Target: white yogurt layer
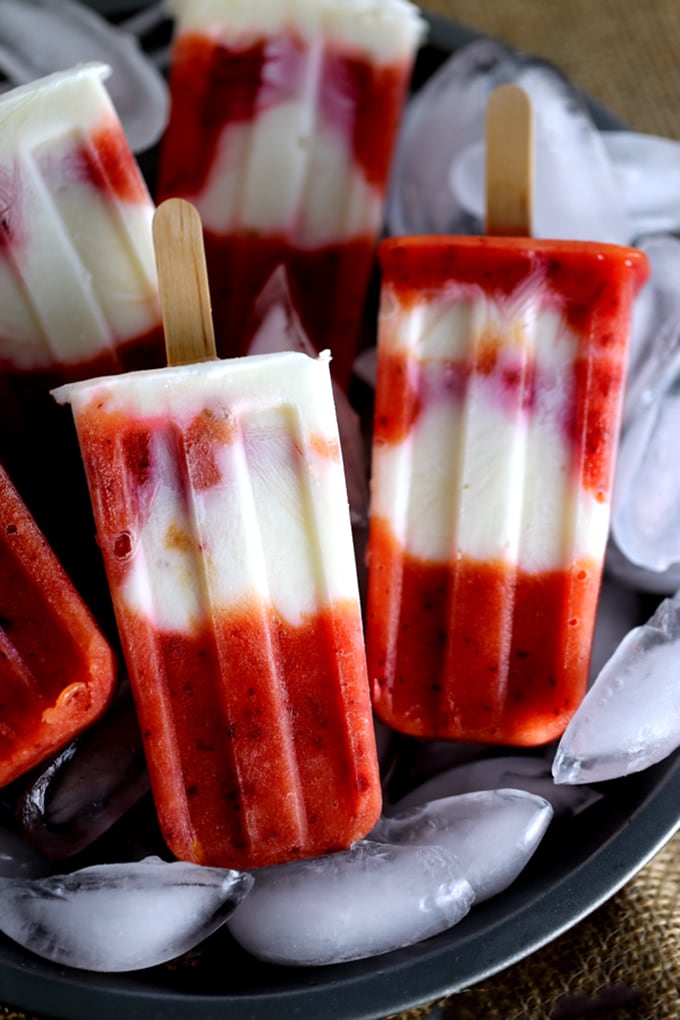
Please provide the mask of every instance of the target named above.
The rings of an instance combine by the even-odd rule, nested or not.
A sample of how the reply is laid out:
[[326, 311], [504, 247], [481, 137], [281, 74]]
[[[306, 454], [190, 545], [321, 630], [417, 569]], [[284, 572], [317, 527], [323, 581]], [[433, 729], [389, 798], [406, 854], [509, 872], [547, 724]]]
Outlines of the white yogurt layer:
[[410, 59], [425, 35], [426, 23], [417, 6], [407, 0], [294, 0], [168, 0], [168, 7], [177, 20], [179, 33], [197, 32], [233, 42], [241, 37], [250, 38], [276, 35], [284, 31], [292, 31], [306, 38], [314, 38], [320, 34], [338, 44], [365, 54], [377, 62], [386, 64]]
[[402, 309], [392, 298], [385, 303], [380, 344], [391, 350], [412, 350], [426, 378], [445, 378], [444, 362], [472, 363], [472, 352], [487, 338], [503, 335], [511, 363], [535, 373], [535, 392], [529, 407], [522, 405], [521, 390], [512, 396], [498, 385], [498, 375], [473, 373], [462, 396], [424, 384], [422, 409], [409, 433], [401, 442], [374, 445], [371, 515], [386, 519], [403, 546], [414, 556], [444, 564], [460, 556], [515, 564], [530, 572], [562, 568], [578, 559], [601, 559], [606, 541], [610, 510], [608, 500], [579, 486], [573, 461], [574, 449], [568, 433], [574, 389], [569, 370], [579, 341], [556, 312], [546, 308], [516, 316], [516, 307], [499, 305], [477, 292], [453, 304], [447, 299]]
[[[148, 481], [130, 504], [140, 504], [139, 519], [129, 521], [120, 505], [110, 509], [97, 499], [103, 479], [90, 478], [99, 532], [107, 536], [128, 530], [132, 546], [127, 574], [117, 598], [129, 609], [143, 614], [160, 630], [191, 632], [215, 611], [234, 609], [256, 598], [267, 612], [270, 606], [291, 624], [301, 623], [304, 615], [322, 610], [333, 600], [359, 600], [346, 490], [327, 357], [313, 359], [296, 352], [210, 362], [76, 383], [54, 391], [59, 402], [71, 402], [77, 426], [92, 404], [154, 426]], [[205, 411], [234, 425], [235, 438], [216, 447], [219, 478], [206, 489], [190, 484], [200, 466], [186, 441], [186, 428]], [[121, 493], [135, 489], [137, 482], [121, 460], [119, 486]]]
[[[46, 368], [52, 365], [89, 359], [159, 325], [160, 315], [151, 226], [154, 208], [150, 198], [141, 202], [124, 202], [113, 193], [105, 194], [80, 174], [72, 154], [88, 146], [88, 139], [95, 132], [110, 130], [124, 136], [104, 83], [109, 70], [104, 64], [88, 64], [21, 86], [0, 97], [0, 183], [5, 236], [0, 247], [0, 356], [21, 369]], [[130, 165], [138, 172], [130, 153]]]
[[[270, 233], [282, 232], [301, 247], [310, 248], [376, 234], [382, 221], [383, 193], [368, 182], [353, 158], [352, 140], [317, 123], [312, 104], [303, 98], [272, 107], [258, 114], [249, 123], [229, 125], [222, 133], [208, 179], [200, 192], [188, 197], [199, 207], [204, 226], [218, 234], [238, 230], [252, 230]], [[276, 186], [271, 186], [274, 167]]]
[[[286, 32], [305, 42], [295, 50], [294, 68], [274, 53], [268, 61], [252, 115], [246, 122], [227, 123], [219, 137], [209, 176], [199, 193], [185, 195], [198, 206], [205, 227], [218, 234], [247, 230], [284, 234], [296, 246], [310, 248], [378, 234], [383, 219], [384, 185], [369, 180], [355, 158], [354, 119], [351, 109], [345, 116], [341, 97], [328, 101], [328, 52], [339, 50], [375, 64], [400, 64], [407, 76], [425, 25], [417, 7], [406, 0], [253, 0], [202, 0], [190, 3], [177, 0], [170, 5], [178, 20], [178, 33], [198, 32], [232, 47], [246, 47]], [[324, 105], [336, 105], [330, 117]]]

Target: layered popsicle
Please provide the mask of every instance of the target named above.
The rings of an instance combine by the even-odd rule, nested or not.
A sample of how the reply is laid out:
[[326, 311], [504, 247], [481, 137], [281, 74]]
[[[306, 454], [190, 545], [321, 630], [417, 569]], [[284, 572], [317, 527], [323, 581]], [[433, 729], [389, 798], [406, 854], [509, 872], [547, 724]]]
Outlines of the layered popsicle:
[[116, 678], [116, 664], [111, 650], [4, 470], [0, 468], [0, 701], [0, 786], [6, 785], [35, 766], [62, 747], [93, 722], [105, 709], [113, 694]]
[[547, 743], [562, 732], [584, 694], [607, 534], [632, 299], [646, 276], [646, 259], [639, 251], [607, 245], [512, 238], [414, 238], [383, 241], [369, 559], [367, 650], [374, 705], [379, 715], [395, 729], [421, 737], [527, 745]]
[[67, 531], [72, 536], [87, 529], [74, 523], [77, 499], [69, 507], [70, 521], [58, 518], [55, 491], [77, 487], [82, 471], [70, 420], [51, 400], [49, 388], [77, 379], [164, 363], [163, 336], [151, 228], [154, 206], [142, 176], [130, 150], [105, 85], [108, 69], [104, 64], [85, 64], [13, 89], [0, 97], [0, 458], [61, 557], [67, 550], [59, 545]]
[[14, 89], [0, 97], [0, 173], [3, 200], [0, 239], [0, 361], [4, 388], [20, 393], [36, 378], [45, 385], [160, 363], [163, 352], [160, 310], [151, 229], [154, 206], [105, 87], [108, 68], [102, 64], [86, 64]]
[[393, 147], [417, 47], [425, 27], [416, 5], [403, 0], [173, 0], [169, 5], [177, 20], [171, 65], [171, 114], [161, 154], [158, 182], [158, 199], [181, 195], [197, 206], [203, 220], [218, 350], [223, 357], [247, 352], [253, 303], [275, 268], [286, 265], [303, 327], [318, 349], [331, 348], [333, 377], [345, 385], [360, 338]]
[[56, 390], [57, 400], [71, 402], [143, 736], [157, 810], [167, 843], [178, 857], [204, 864], [246, 868], [345, 848], [369, 831], [380, 811], [381, 799], [348, 507], [327, 358], [285, 353], [202, 363], [81, 382]]

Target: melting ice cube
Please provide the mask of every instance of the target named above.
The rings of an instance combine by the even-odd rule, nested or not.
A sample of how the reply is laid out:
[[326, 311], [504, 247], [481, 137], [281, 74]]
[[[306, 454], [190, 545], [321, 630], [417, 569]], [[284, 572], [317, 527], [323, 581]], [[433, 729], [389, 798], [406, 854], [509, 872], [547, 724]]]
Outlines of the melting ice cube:
[[249, 874], [177, 862], [168, 863], [156, 858], [148, 858], [139, 863], [92, 866], [69, 874], [37, 879], [0, 878], [0, 930], [27, 949], [60, 964], [94, 971], [115, 972], [147, 968], [174, 958], [191, 949], [222, 925], [251, 888], [253, 881]]
[[255, 887], [227, 924], [232, 934], [249, 953], [271, 963], [299, 966], [327, 965], [373, 956], [407, 946], [452, 927], [468, 912], [475, 895], [450, 852], [438, 846], [393, 846], [362, 840], [346, 852], [259, 869], [255, 873]]
[[503, 789], [464, 794], [433, 801], [381, 819], [370, 835], [371, 839], [399, 844], [441, 846], [451, 852], [459, 864], [462, 873], [475, 891], [475, 903], [484, 900], [508, 887], [523, 869], [539, 844], [553, 816], [553, 809], [545, 799], [519, 790]]
[[664, 600], [648, 622], [630, 632], [604, 667], [569, 724], [558, 746], [552, 769], [555, 782], [565, 784], [595, 782], [622, 777], [649, 767], [667, 756], [680, 745], [680, 702], [677, 691], [680, 668], [680, 592], [672, 598]]

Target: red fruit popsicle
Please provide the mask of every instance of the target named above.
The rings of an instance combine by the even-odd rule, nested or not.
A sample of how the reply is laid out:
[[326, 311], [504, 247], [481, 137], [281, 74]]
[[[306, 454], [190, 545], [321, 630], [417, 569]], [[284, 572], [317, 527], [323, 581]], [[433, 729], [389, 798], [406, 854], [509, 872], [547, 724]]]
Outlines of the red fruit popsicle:
[[[90, 605], [99, 578], [90, 578], [89, 565], [97, 561], [96, 550], [85, 545], [93, 530], [78, 451], [70, 417], [55, 405], [49, 394], [50, 388], [79, 378], [163, 364], [164, 356], [160, 306], [151, 232], [154, 207], [105, 86], [109, 68], [95, 62], [64, 70], [5, 92], [0, 98], [0, 192], [3, 198], [0, 225], [0, 459], [69, 574]], [[58, 490], [72, 493], [69, 501], [53, 498]]]
[[182, 196], [197, 205], [203, 221], [218, 352], [227, 357], [247, 351], [253, 302], [278, 264], [286, 265], [303, 328], [318, 349], [331, 349], [333, 376], [344, 385], [348, 381], [360, 337], [393, 148], [415, 54], [425, 27], [417, 7], [406, 0], [197, 0], [172, 0], [170, 7], [177, 20], [170, 75], [172, 111], [160, 157], [158, 197]]
[[417, 237], [385, 241], [381, 247], [382, 281], [369, 552], [368, 657], [375, 709], [392, 727], [418, 736], [525, 745], [546, 743], [560, 735], [584, 694], [608, 525], [632, 299], [646, 275], [646, 259], [641, 252], [605, 244], [543, 241], [521, 238]]
[[115, 657], [8, 477], [0, 467], [0, 695], [0, 785], [6, 785], [47, 758], [93, 722], [102, 713], [112, 697], [116, 676]]
[[[346, 848], [371, 829], [380, 811], [381, 798], [349, 514], [327, 358], [285, 353], [186, 364], [75, 383], [56, 392], [57, 399], [71, 402], [93, 502], [98, 531], [143, 736], [158, 815], [168, 845], [179, 858], [224, 867], [248, 868]], [[183, 307], [193, 322], [191, 301], [177, 301], [176, 327]]]

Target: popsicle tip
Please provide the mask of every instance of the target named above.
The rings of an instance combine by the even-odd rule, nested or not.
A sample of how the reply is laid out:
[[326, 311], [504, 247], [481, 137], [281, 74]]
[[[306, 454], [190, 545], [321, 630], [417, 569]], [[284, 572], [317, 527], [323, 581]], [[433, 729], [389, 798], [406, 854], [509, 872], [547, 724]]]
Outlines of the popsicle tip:
[[485, 233], [496, 236], [531, 236], [532, 228], [533, 181], [534, 174], [533, 113], [530, 97], [522, 87], [513, 83], [507, 83], [498, 87], [489, 98], [486, 110], [486, 214]]
[[217, 358], [201, 218], [197, 208], [185, 199], [172, 197], [162, 202], [155, 211], [152, 228], [168, 366], [183, 365]]

